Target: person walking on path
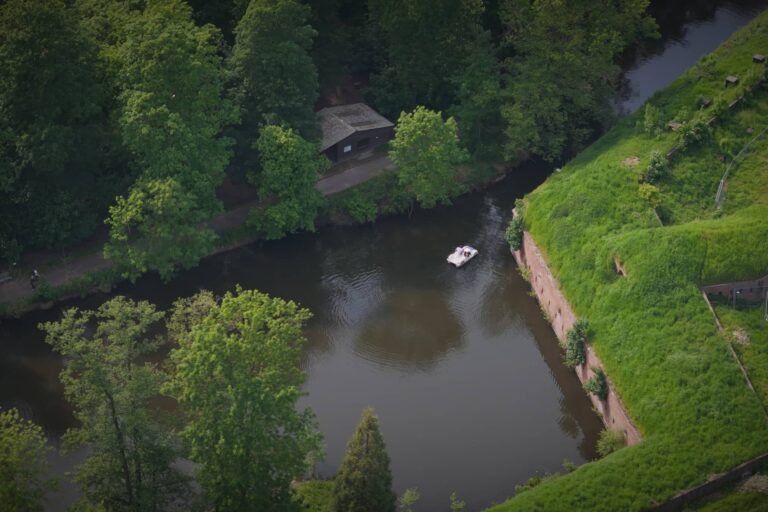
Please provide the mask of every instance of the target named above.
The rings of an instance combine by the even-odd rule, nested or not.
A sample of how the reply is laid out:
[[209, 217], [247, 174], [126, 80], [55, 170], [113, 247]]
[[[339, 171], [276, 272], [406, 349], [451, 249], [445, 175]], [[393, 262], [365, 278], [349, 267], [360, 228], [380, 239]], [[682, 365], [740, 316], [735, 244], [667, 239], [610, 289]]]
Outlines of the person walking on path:
[[30, 284], [33, 290], [34, 289], [35, 289], [40, 276], [37, 270], [35, 269], [34, 268], [30, 277]]

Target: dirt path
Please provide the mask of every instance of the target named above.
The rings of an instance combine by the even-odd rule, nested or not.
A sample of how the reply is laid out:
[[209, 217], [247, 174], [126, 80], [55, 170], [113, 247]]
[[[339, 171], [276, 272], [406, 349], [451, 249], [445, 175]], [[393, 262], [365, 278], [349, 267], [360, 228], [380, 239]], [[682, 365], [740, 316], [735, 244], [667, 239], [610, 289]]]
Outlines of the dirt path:
[[[332, 174], [318, 181], [317, 188], [323, 195], [328, 196], [338, 193], [365, 182], [387, 171], [394, 169], [394, 164], [384, 155], [369, 158], [340, 172]], [[89, 273], [110, 268], [113, 262], [105, 260], [100, 249], [88, 254], [60, 262], [48, 268], [44, 265], [37, 265], [42, 278], [52, 287], [58, 287]], [[33, 297], [35, 292], [31, 287], [28, 276], [23, 275], [0, 284], [0, 304], [13, 304]], [[244, 223], [250, 210], [259, 203], [254, 200], [223, 213], [210, 223], [213, 230], [220, 233]], [[34, 259], [44, 261], [44, 257], [40, 256]]]

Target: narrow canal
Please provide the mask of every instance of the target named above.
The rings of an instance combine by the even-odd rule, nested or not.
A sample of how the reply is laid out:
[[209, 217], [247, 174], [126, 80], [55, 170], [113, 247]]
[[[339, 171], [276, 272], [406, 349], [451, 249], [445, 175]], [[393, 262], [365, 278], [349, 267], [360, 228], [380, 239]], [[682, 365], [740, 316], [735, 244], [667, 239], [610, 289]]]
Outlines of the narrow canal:
[[[61, 362], [46, 346], [36, 324], [56, 318], [67, 307], [93, 308], [115, 293], [151, 301], [165, 309], [176, 299], [206, 288], [220, 294], [239, 285], [297, 301], [315, 313], [307, 328], [308, 346], [302, 363], [308, 374], [308, 397], [300, 404], [314, 409], [325, 437], [327, 459], [316, 466], [319, 476], [332, 476], [364, 406], [376, 408], [392, 461], [397, 492], [417, 486], [422, 497], [417, 510], [447, 510], [449, 494], [455, 491], [475, 511], [514, 494], [514, 487], [536, 472], [559, 472], [564, 458], [580, 464], [595, 456], [594, 447], [601, 424], [574, 374], [563, 366], [556, 338], [516, 269], [501, 236], [514, 200], [539, 185], [549, 172], [543, 165], [528, 165], [486, 191], [461, 198], [454, 205], [383, 220], [363, 227], [332, 227], [274, 242], [257, 244], [208, 259], [198, 268], [182, 274], [167, 285], [150, 276], [107, 293], [65, 303], [50, 311], [31, 313], [18, 320], [0, 320], [0, 407], [17, 407], [44, 427], [54, 445], [73, 420], [57, 378]], [[662, 23], [663, 39], [627, 56], [625, 88], [620, 108], [631, 111], [766, 6], [767, 2], [688, 2], [689, 8], [654, 7], [671, 22]], [[481, 255], [464, 269], [450, 268], [444, 259], [454, 246], [465, 242], [479, 248]], [[72, 486], [65, 486], [47, 507], [52, 511], [64, 510], [74, 498]], [[57, 472], [69, 471], [80, 454], [53, 457]]]

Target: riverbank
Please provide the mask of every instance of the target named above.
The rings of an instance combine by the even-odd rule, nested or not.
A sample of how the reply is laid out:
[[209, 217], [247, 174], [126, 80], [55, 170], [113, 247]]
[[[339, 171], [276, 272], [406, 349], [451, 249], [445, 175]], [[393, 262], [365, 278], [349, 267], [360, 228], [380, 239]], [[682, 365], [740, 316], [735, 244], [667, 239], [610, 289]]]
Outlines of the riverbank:
[[[327, 225], [371, 222], [380, 217], [404, 212], [411, 207], [411, 199], [404, 196], [397, 183], [394, 164], [383, 153], [365, 161], [359, 166], [347, 166], [343, 171], [329, 174], [318, 180], [317, 188], [329, 201], [316, 223], [319, 227]], [[16, 316], [38, 309], [48, 309], [58, 302], [99, 292], [107, 292], [125, 279], [121, 270], [103, 256], [100, 248], [56, 263], [50, 268], [39, 268], [42, 278], [34, 290], [23, 276], [0, 284], [0, 317]], [[210, 222], [210, 226], [219, 237], [210, 256], [233, 250], [261, 240], [246, 225], [249, 212], [260, 204], [257, 200], [251, 200], [226, 211]], [[458, 169], [459, 179], [465, 184], [467, 192], [477, 190], [496, 182], [504, 177], [506, 170], [503, 166], [482, 162], [473, 162]]]
[[[768, 450], [768, 427], [760, 397], [751, 391], [727, 346], [728, 341], [717, 330], [700, 290], [704, 285], [763, 276], [768, 268], [768, 256], [762, 248], [768, 246], [768, 175], [764, 173], [768, 144], [754, 145], [736, 161], [724, 186], [728, 193], [715, 204], [719, 184], [727, 164], [768, 125], [768, 91], [757, 83], [765, 76], [765, 65], [752, 59], [768, 50], [768, 12], [764, 12], [710, 55], [648, 101], [653, 107], [635, 112], [525, 198], [522, 213], [526, 227], [540, 249], [576, 316], [589, 320], [592, 334], [590, 342], [643, 436], [643, 441], [583, 467], [570, 474], [549, 480], [490, 510], [495, 512], [525, 510], [641, 510], [654, 507], [677, 494]], [[650, 152], [673, 155], [657, 176], [649, 177]], [[760, 358], [754, 356], [750, 376], [760, 389]], [[736, 87], [725, 83], [726, 76], [738, 77]], [[744, 95], [732, 111], [727, 108]]]

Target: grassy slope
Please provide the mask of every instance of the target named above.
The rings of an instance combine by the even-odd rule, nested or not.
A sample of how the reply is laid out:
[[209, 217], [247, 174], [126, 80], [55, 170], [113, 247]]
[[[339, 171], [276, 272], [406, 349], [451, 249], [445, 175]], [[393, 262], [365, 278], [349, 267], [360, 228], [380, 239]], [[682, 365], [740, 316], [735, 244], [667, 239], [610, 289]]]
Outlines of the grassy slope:
[[[627, 118], [526, 198], [525, 221], [548, 259], [575, 311], [593, 325], [593, 344], [644, 437], [643, 442], [542, 485], [492, 509], [496, 512], [526, 510], [640, 510], [768, 449], [768, 426], [755, 397], [748, 389], [715, 326], [698, 288], [701, 284], [764, 274], [768, 268], [768, 247], [768, 206], [765, 199], [766, 183], [765, 148], [748, 157], [735, 171], [724, 210], [718, 214], [711, 205], [724, 166], [719, 160], [718, 136], [741, 139], [744, 125], [768, 125], [768, 93], [762, 92], [718, 123], [713, 140], [675, 160], [672, 177], [661, 183], [662, 203], [674, 225], [662, 228], [650, 208], [637, 196], [638, 178], [652, 148], [667, 152], [675, 143], [672, 133], [650, 138], [635, 126], [642, 121], [642, 112]], [[766, 11], [702, 62], [649, 101], [662, 109], [665, 121], [676, 117], [681, 109], [695, 110], [700, 96], [733, 100], [739, 91], [721, 89], [725, 74], [744, 75], [756, 66], [750, 62], [752, 54], [768, 50], [768, 15]], [[613, 270], [613, 256], [618, 256], [629, 273], [627, 278], [618, 277]], [[626, 166], [621, 162], [632, 155], [642, 158], [639, 167]]]

